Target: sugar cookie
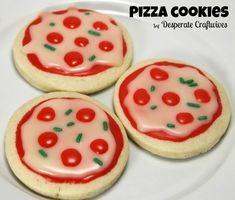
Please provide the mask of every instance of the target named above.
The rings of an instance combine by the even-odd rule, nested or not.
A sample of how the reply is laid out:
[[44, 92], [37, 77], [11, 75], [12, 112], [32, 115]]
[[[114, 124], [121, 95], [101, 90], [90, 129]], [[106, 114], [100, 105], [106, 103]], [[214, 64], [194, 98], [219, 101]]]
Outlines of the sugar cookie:
[[212, 76], [195, 67], [188, 64], [172, 60], [149, 60], [138, 64], [123, 75], [117, 83], [115, 88], [114, 103], [116, 112], [119, 117], [128, 131], [131, 138], [138, 144], [145, 149], [153, 153], [164, 157], [180, 159], [192, 157], [209, 150], [218, 142], [225, 132], [228, 126], [230, 119], [230, 105], [226, 93], [221, 84], [216, 81]]

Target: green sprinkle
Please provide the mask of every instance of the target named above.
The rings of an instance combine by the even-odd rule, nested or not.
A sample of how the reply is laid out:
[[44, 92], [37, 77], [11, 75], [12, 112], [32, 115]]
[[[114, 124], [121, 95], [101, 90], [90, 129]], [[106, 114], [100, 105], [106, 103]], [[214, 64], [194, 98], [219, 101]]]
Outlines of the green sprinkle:
[[200, 108], [200, 104], [195, 103], [187, 102], [187, 104], [189, 107]]
[[196, 83], [192, 83], [187, 85], [190, 87], [195, 87], [199, 85]]
[[93, 30], [89, 30], [88, 33], [92, 35], [98, 36], [102, 35], [98, 32]]
[[64, 114], [68, 116], [68, 115], [72, 113], [72, 109], [67, 109], [69, 110], [66, 110]]
[[207, 116], [199, 116], [197, 119], [201, 121], [203, 120], [207, 120], [208, 119]]
[[81, 139], [82, 139], [83, 133], [79, 133], [76, 138], [76, 142], [79, 143], [80, 143]]
[[94, 61], [96, 58], [96, 56], [94, 55], [91, 56], [87, 59], [90, 61]]
[[187, 80], [185, 82], [186, 84], [190, 84], [194, 82], [194, 80], [192, 79]]
[[71, 126], [75, 125], [75, 123], [71, 121], [72, 122], [68, 122], [66, 125], [67, 127], [71, 127]]
[[104, 121], [103, 124], [103, 130], [106, 131], [108, 130], [108, 125], [107, 121]]
[[94, 158], [93, 161], [99, 165], [102, 166], [103, 164], [103, 162], [98, 158]]
[[52, 129], [56, 132], [60, 132], [64, 130], [63, 129], [59, 127], [55, 127]]
[[153, 110], [154, 110], [158, 107], [155, 105], [153, 105], [150, 107], [152, 111]]
[[90, 15], [90, 12], [86, 12], [83, 14], [87, 15]]
[[195, 82], [194, 81], [193, 79], [184, 80], [181, 76], [179, 79], [180, 83], [185, 84], [186, 84], [190, 87], [195, 87], [199, 85]]
[[48, 155], [43, 149], [39, 149], [38, 151], [40, 155], [44, 158], [47, 158], [48, 156]]
[[44, 47], [52, 51], [53, 51], [57, 50], [52, 46], [48, 44], [44, 44]]
[[181, 77], [179, 79], [180, 83], [185, 84], [185, 80]]
[[52, 22], [49, 24], [51, 27], [55, 26], [55, 24], [56, 23]]
[[169, 122], [166, 126], [169, 128], [175, 128], [175, 125], [170, 123]]
[[156, 88], [154, 85], [151, 85], [150, 90], [150, 92], [154, 92]]

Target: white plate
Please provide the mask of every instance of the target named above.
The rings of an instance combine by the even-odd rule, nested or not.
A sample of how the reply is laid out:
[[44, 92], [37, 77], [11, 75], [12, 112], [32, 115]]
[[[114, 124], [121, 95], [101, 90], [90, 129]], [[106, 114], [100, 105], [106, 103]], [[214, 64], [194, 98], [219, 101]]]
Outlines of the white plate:
[[[196, 158], [183, 161], [174, 161], [160, 158], [152, 155], [141, 149], [130, 141], [130, 158], [126, 169], [123, 175], [113, 187], [98, 198], [106, 200], [111, 199], [120, 199], [124, 200], [137, 199], [147, 199], [151, 200], [162, 199], [170, 199], [183, 198], [188, 193], [192, 192], [214, 175], [223, 164], [231, 151], [235, 139], [234, 128], [234, 124], [232, 124], [226, 135], [218, 145], [209, 152]], [[211, 73], [219, 80], [224, 83], [225, 87], [230, 91], [235, 89], [233, 78], [234, 70], [227, 60], [226, 61], [219, 50], [212, 45], [199, 33], [194, 30], [186, 31], [159, 30], [153, 29], [152, 24], [153, 20], [146, 20], [128, 17], [128, 10], [131, 3], [103, 0], [105, 1], [81, 1], [77, 3], [66, 4], [61, 2], [55, 6], [48, 7], [49, 2], [42, 4], [45, 10], [57, 9], [72, 5], [94, 9], [107, 13], [114, 17], [127, 27], [132, 36], [134, 44], [134, 63], [138, 62], [144, 59], [153, 58], [169, 57], [184, 60], [197, 66]], [[36, 7], [31, 4], [33, 12], [33, 14], [29, 7], [26, 12], [15, 9], [15, 18], [4, 22], [0, 17], [0, 22], [2, 26], [0, 33], [0, 84], [1, 88], [0, 113], [0, 148], [0, 190], [2, 195], [8, 195], [9, 199], [17, 198], [19, 200], [44, 199], [26, 188], [14, 177], [8, 167], [4, 155], [4, 131], [9, 118], [17, 108], [25, 102], [42, 93], [27, 84], [17, 72], [14, 67], [11, 55], [11, 47], [17, 32], [37, 14]], [[112, 108], [112, 99], [113, 87], [92, 96]]]

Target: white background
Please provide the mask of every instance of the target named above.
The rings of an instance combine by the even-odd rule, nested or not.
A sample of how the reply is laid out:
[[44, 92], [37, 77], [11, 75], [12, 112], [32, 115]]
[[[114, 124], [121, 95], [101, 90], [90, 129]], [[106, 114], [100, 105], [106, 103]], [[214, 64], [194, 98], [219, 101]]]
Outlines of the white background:
[[[169, 161], [152, 156], [140, 149], [131, 142], [130, 149], [130, 160], [125, 173], [118, 183], [105, 194], [99, 197], [99, 199], [181, 199], [189, 200], [208, 199], [220, 200], [221, 199], [231, 200], [235, 199], [235, 150], [233, 147], [235, 144], [235, 134], [234, 121], [233, 119], [227, 134], [216, 148], [204, 156], [189, 161], [177, 162]], [[215, 29], [206, 31], [197, 29], [189, 30], [184, 29], [178, 30], [155, 30], [151, 27], [153, 22], [158, 23], [162, 21], [162, 18], [149, 19], [129, 19], [123, 14], [119, 19], [130, 31], [133, 37], [135, 53], [134, 62], [149, 58], [172, 57], [185, 60], [199, 65], [211, 73], [223, 83], [229, 94], [230, 99], [232, 106], [235, 102], [235, 50], [235, 2], [231, 0], [229, 1], [221, 1], [217, 0], [211, 1], [177, 1], [144, 1], [136, 0], [132, 1], [106, 3], [109, 1], [97, 1], [93, 8], [95, 8], [109, 12], [115, 16], [115, 11], [123, 13], [128, 13], [128, 8], [130, 4], [138, 3], [146, 5], [154, 5], [171, 7], [177, 5], [210, 5], [229, 6], [229, 17], [223, 19], [210, 18], [211, 21], [222, 21], [227, 22], [229, 27], [226, 29]], [[11, 60], [11, 47], [13, 39], [20, 27], [26, 23], [41, 10], [52, 5], [64, 5], [65, 3], [77, 1], [47, 0], [9, 0], [5, 1], [1, 0], [0, 13], [0, 48], [0, 88], [1, 93], [0, 102], [0, 139], [3, 140], [4, 130], [9, 117], [13, 114], [14, 110], [23, 103], [41, 93], [27, 84], [17, 73]], [[0, 193], [2, 197], [10, 199], [16, 198], [21, 200], [37, 198], [22, 187], [16, 181], [7, 169], [4, 160], [3, 150], [1, 150], [0, 177]], [[175, 166], [182, 173], [177, 176], [172, 176], [172, 184], [176, 184], [176, 189], [169, 189], [169, 193], [173, 192], [172, 195], [159, 191], [154, 192], [154, 184], [158, 183], [160, 187], [165, 187], [167, 192], [167, 184], [164, 185], [157, 182], [163, 182], [164, 175], [171, 181], [171, 177], [167, 177], [166, 168]], [[108, 89], [94, 97], [104, 102], [107, 106], [111, 107], [111, 100], [112, 89]], [[192, 21], [196, 20], [195, 18], [175, 19], [169, 17], [164, 19], [170, 21]], [[202, 177], [197, 180], [189, 170], [190, 166], [197, 177], [197, 171], [202, 171]], [[143, 166], [143, 162], [156, 166], [156, 170], [163, 169], [155, 174], [153, 166]], [[0, 141], [0, 145], [3, 149], [3, 141]], [[146, 177], [139, 173], [145, 173], [146, 169]], [[182, 170], [185, 166], [185, 175]], [[160, 43], [152, 43], [157, 40]], [[186, 187], [187, 183], [192, 186]], [[147, 182], [144, 178], [150, 179]], [[76, 5], [80, 5], [78, 0]], [[22, 25], [18, 26], [18, 22]], [[178, 176], [178, 180], [174, 179]]]

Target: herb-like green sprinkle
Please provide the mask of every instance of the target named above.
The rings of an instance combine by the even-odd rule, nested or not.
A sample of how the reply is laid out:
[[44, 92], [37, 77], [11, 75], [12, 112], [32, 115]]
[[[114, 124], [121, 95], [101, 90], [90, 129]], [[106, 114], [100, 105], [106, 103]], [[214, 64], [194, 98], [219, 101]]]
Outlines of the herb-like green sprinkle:
[[93, 161], [99, 165], [102, 166], [103, 164], [103, 162], [98, 158], [94, 158]]
[[93, 30], [89, 30], [88, 33], [95, 36], [99, 36], [102, 35], [98, 32]]
[[56, 49], [52, 46], [48, 44], [44, 44], [44, 47], [51, 51], [55, 51]]
[[79, 133], [76, 138], [76, 142], [79, 143], [80, 143], [81, 140], [83, 136], [83, 133]]
[[86, 12], [83, 14], [87, 15], [90, 15], [90, 12]]
[[192, 83], [187, 85], [190, 87], [195, 87], [199, 85], [196, 83]]
[[72, 122], [69, 122], [65, 125], [68, 127], [74, 126], [75, 124], [75, 123], [71, 121]]
[[156, 105], [152, 105], [150, 108], [152, 110], [154, 110], [158, 107]]
[[87, 59], [90, 61], [94, 61], [96, 58], [96, 56], [94, 55], [91, 56]]
[[69, 110], [66, 110], [64, 114], [67, 116], [72, 113], [72, 109], [67, 109]]
[[108, 125], [107, 121], [104, 121], [103, 124], [103, 130], [106, 131], [108, 130]]
[[63, 129], [59, 127], [53, 127], [53, 129], [55, 132], [59, 132], [63, 131]]
[[52, 27], [56, 25], [54, 24], [56, 23], [52, 22], [48, 25]]
[[203, 120], [207, 120], [208, 119], [207, 116], [199, 116], [197, 119], [201, 121]]
[[187, 102], [187, 104], [189, 107], [200, 108], [200, 104], [195, 103]]
[[175, 125], [170, 123], [169, 122], [166, 126], [169, 128], [175, 128]]
[[193, 79], [189, 79], [185, 81], [186, 84], [190, 84], [194, 82], [194, 80]]
[[195, 82], [193, 81], [195, 80], [191, 79], [186, 80], [181, 77], [179, 79], [180, 83], [185, 84], [186, 84], [190, 87], [195, 87], [199, 85]]
[[151, 85], [150, 90], [150, 92], [154, 92], [156, 88], [154, 85]]
[[43, 149], [39, 149], [38, 152], [43, 158], [47, 158], [48, 156], [48, 155]]
[[185, 84], [185, 80], [181, 77], [179, 79], [180, 83]]

